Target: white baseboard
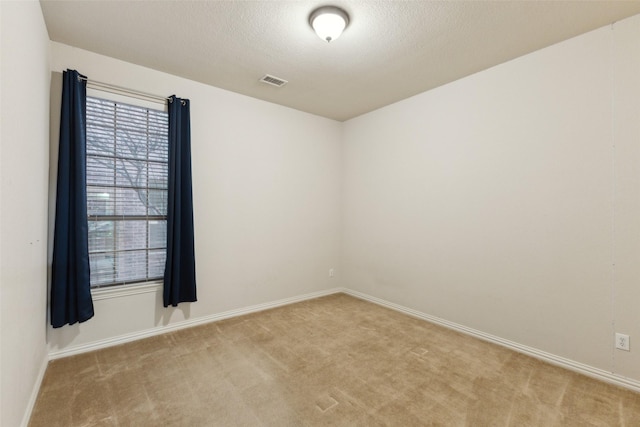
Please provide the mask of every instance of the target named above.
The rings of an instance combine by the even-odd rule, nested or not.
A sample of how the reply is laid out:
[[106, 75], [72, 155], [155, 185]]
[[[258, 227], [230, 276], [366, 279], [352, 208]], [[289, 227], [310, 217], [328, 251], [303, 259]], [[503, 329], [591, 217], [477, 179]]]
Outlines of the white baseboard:
[[43, 357], [43, 360], [40, 368], [35, 382], [33, 386], [31, 394], [21, 423], [21, 427], [27, 427], [29, 423], [41, 386], [48, 364], [49, 360], [47, 357]]
[[135, 332], [76, 346], [72, 346], [56, 351], [49, 351], [49, 360], [57, 359], [113, 346], [190, 327], [213, 322], [244, 315], [299, 302], [345, 291], [341, 288], [334, 288], [328, 290], [320, 291], [270, 302], [264, 303], [211, 315], [182, 321], [138, 332]]
[[597, 368], [537, 349], [508, 340], [452, 322], [433, 316], [353, 290], [343, 288], [342, 292], [357, 298], [371, 302], [376, 304], [459, 332], [502, 346], [560, 367], [615, 385], [638, 392], [640, 392], [640, 381], [625, 377]]

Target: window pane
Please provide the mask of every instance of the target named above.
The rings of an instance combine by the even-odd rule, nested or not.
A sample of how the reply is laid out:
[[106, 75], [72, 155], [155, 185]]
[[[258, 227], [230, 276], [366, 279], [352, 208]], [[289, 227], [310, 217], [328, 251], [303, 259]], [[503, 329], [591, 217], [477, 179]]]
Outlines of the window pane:
[[116, 279], [117, 282], [131, 282], [143, 280], [147, 278], [147, 250], [141, 250], [139, 251], [132, 251], [116, 253], [116, 262], [117, 266]]
[[96, 286], [113, 283], [115, 279], [115, 272], [114, 253], [108, 253], [104, 254], [89, 254], [90, 266], [90, 280], [91, 286]]
[[167, 212], [167, 190], [149, 190], [149, 215], [161, 215], [166, 216]]
[[161, 221], [148, 221], [149, 233], [149, 248], [166, 248], [167, 223], [165, 219]]
[[138, 187], [147, 188], [147, 161], [137, 161], [118, 159], [116, 163], [116, 185], [124, 187]]
[[162, 161], [166, 163], [168, 160], [168, 132], [163, 133], [165, 134], [159, 135], [149, 135], [149, 160], [156, 161]]
[[168, 188], [168, 163], [162, 163], [150, 162], [148, 165], [148, 184], [149, 188], [166, 189]]
[[110, 101], [87, 97], [86, 107], [87, 109], [87, 154], [104, 154], [113, 155], [115, 135], [114, 129], [115, 111], [115, 104]]
[[146, 204], [147, 190], [141, 189], [116, 188], [116, 206], [115, 211], [116, 215], [146, 215]]
[[115, 242], [114, 237], [114, 221], [92, 221], [94, 220], [88, 222], [89, 244], [89, 252], [98, 252], [113, 251]]
[[167, 134], [168, 130], [168, 126], [167, 113], [163, 111], [155, 110], [148, 110], [148, 116], [150, 133], [155, 134]]
[[109, 100], [92, 97], [87, 97], [86, 105], [87, 115], [91, 117], [91, 124], [107, 127], [113, 127], [113, 123], [115, 111], [115, 102]]
[[147, 248], [147, 221], [141, 220], [135, 220], [131, 221], [118, 221], [116, 224], [116, 250], [145, 249]]
[[138, 159], [142, 160], [147, 158], [147, 135], [133, 132], [128, 128], [122, 128], [118, 127], [116, 134], [116, 156], [128, 159]]
[[86, 169], [87, 175], [87, 185], [105, 185], [114, 186], [114, 158], [102, 157], [88, 156]]
[[91, 187], [87, 186], [87, 210], [88, 216], [110, 215], [114, 215], [115, 211], [115, 189], [112, 187]]
[[115, 133], [112, 127], [110, 128], [106, 128], [87, 122], [87, 155], [101, 155], [114, 156], [114, 151]]
[[160, 250], [149, 250], [149, 278], [159, 278], [164, 276], [165, 265], [166, 257], [166, 249]]

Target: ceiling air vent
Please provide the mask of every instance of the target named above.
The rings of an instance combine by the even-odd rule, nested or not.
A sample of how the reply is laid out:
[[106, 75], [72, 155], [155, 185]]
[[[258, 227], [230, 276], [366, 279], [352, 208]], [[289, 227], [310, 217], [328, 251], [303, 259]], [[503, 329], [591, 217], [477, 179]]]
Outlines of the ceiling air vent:
[[285, 86], [284, 85], [289, 82], [285, 80], [271, 75], [266, 74], [266, 75], [262, 77], [259, 81], [268, 84], [279, 87]]

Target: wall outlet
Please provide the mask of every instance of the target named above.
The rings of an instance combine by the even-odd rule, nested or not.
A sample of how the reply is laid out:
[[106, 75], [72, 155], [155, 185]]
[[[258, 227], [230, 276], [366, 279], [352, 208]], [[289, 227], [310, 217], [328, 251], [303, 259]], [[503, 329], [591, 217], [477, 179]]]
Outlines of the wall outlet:
[[333, 268], [329, 269], [329, 277], [334, 277], [335, 273]]
[[615, 347], [618, 349], [624, 350], [626, 351], [630, 351], [630, 339], [629, 335], [627, 335], [620, 333], [616, 333], [615, 336]]

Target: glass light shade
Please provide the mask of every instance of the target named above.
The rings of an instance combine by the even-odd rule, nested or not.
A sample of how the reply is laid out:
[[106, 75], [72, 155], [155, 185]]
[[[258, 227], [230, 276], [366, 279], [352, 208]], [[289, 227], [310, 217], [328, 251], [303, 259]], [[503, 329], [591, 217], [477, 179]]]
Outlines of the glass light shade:
[[341, 9], [329, 6], [327, 7], [323, 7], [313, 12], [310, 18], [311, 25], [318, 36], [325, 41], [330, 42], [338, 38], [346, 27], [348, 23], [348, 15]]

